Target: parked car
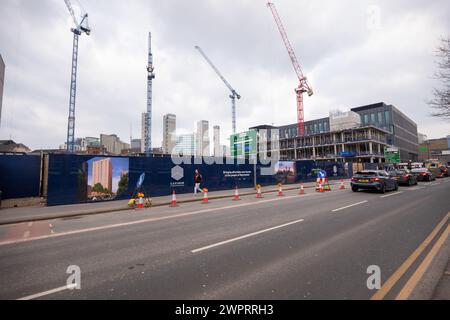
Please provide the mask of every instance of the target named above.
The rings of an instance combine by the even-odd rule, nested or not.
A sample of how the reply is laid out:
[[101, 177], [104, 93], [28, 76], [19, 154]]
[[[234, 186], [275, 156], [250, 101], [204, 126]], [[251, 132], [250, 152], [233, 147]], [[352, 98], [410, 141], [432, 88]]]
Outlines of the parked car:
[[426, 168], [418, 168], [416, 169], [412, 169], [411, 172], [417, 179], [417, 181], [433, 181], [435, 180], [435, 176], [433, 175], [431, 171]]
[[450, 172], [448, 168], [444, 166], [440, 166], [439, 168], [441, 172], [440, 175], [440, 177], [448, 177], [450, 176]]
[[427, 167], [431, 173], [432, 173], [435, 178], [442, 178], [447, 175], [446, 174], [445, 170], [443, 170], [443, 165], [438, 163], [429, 163], [427, 166]]
[[396, 170], [389, 172], [389, 173], [392, 177], [396, 179], [399, 185], [409, 185], [407, 186], [417, 185], [417, 180], [416, 176], [412, 174], [409, 170], [405, 169], [398, 169], [400, 170]]
[[351, 182], [351, 187], [353, 192], [357, 192], [361, 189], [365, 189], [374, 190], [384, 193], [390, 190], [398, 190], [398, 181], [394, 178], [389, 175], [386, 171], [382, 170], [366, 170], [358, 172], [352, 177]]

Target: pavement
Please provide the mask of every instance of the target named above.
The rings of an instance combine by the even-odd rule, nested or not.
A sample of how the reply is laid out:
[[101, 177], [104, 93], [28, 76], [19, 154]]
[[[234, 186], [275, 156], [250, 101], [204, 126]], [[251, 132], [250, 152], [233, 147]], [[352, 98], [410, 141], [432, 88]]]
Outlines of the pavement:
[[[10, 224], [23, 222], [38, 221], [66, 217], [73, 217], [119, 211], [128, 209], [128, 200], [119, 200], [117, 201], [112, 201], [93, 203], [88, 203], [48, 207], [44, 206], [36, 206], [13, 208], [7, 208], [0, 210], [0, 225]], [[210, 200], [233, 197], [235, 190], [224, 190], [220, 191], [207, 192]], [[198, 201], [203, 196], [200, 194], [194, 195], [190, 193], [188, 194], [177, 194], [177, 203], [186, 203]], [[152, 198], [152, 206], [155, 207], [170, 205], [172, 198], [172, 195]], [[266, 186], [261, 188], [263, 193], [271, 193], [279, 191], [277, 186]], [[255, 194], [254, 188], [244, 188], [239, 190], [240, 195], [251, 195]], [[299, 189], [299, 184], [283, 186], [283, 190], [288, 190]], [[311, 182], [303, 184], [305, 188], [311, 188], [315, 187], [315, 183]], [[340, 180], [338, 181], [330, 181], [330, 185], [340, 185]]]
[[[242, 201], [234, 201], [228, 196], [203, 205], [200, 201], [183, 203], [178, 207], [161, 206], [139, 211], [127, 210], [14, 224], [0, 226], [0, 299], [185, 299], [189, 300], [206, 299], [224, 300], [235, 299], [409, 299], [428, 286], [434, 297], [450, 299], [450, 292], [444, 288], [444, 269], [439, 270], [432, 266], [444, 256], [450, 228], [450, 178], [430, 183], [421, 183], [417, 186], [400, 188], [398, 192], [390, 192], [383, 195], [373, 192], [353, 192], [348, 188], [319, 194], [309, 187], [304, 195], [298, 195], [298, 189], [285, 191], [285, 197], [278, 197], [276, 193], [265, 193], [263, 199], [256, 199], [254, 194], [242, 197]], [[73, 270], [80, 270], [79, 289], [72, 290], [66, 284]], [[367, 286], [379, 276], [381, 288]], [[437, 283], [430, 281], [426, 279], [438, 279]]]

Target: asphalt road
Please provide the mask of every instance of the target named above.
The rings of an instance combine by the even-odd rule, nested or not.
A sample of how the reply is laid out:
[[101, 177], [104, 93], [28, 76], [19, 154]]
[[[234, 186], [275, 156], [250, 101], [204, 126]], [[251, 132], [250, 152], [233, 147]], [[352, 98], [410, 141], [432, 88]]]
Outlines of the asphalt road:
[[[380, 266], [382, 283], [389, 278], [447, 215], [450, 210], [450, 178], [431, 183], [421, 183], [415, 187], [401, 187], [399, 191], [383, 195], [371, 192], [352, 193], [349, 189], [318, 193], [308, 190], [306, 195], [300, 196], [297, 191], [290, 191], [280, 198], [274, 194], [266, 195], [264, 200], [249, 196], [235, 202], [230, 199], [216, 200], [210, 204], [192, 203], [173, 208], [165, 207], [133, 212], [127, 211], [75, 218], [28, 223], [0, 227], [0, 299], [17, 299], [27, 297], [42, 299], [370, 299], [376, 291], [367, 289], [367, 267], [373, 265]], [[71, 265], [79, 266], [81, 271], [81, 290], [63, 290], [67, 280], [66, 268]], [[387, 299], [393, 299], [411, 275], [409, 270], [386, 295]]]

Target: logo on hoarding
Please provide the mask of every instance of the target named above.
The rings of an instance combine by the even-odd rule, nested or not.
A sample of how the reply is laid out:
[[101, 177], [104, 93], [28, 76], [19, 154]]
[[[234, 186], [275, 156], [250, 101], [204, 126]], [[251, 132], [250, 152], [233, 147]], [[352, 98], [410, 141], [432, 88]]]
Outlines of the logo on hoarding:
[[177, 181], [181, 180], [184, 176], [184, 169], [178, 165], [171, 169], [171, 175], [172, 179], [176, 180]]

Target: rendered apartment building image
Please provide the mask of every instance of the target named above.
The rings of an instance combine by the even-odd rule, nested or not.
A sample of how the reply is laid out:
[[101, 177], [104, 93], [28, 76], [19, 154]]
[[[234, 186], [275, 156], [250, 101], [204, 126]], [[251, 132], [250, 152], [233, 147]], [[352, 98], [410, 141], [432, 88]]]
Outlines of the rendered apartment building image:
[[106, 158], [108, 159], [97, 160], [99, 161], [94, 161], [92, 164], [92, 186], [95, 186], [99, 182], [102, 186], [110, 191], [112, 191], [112, 179], [113, 175], [112, 168], [112, 163], [111, 158]]

